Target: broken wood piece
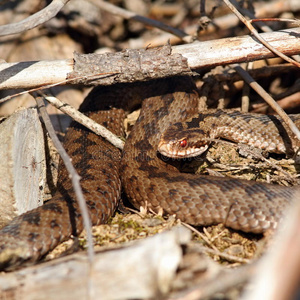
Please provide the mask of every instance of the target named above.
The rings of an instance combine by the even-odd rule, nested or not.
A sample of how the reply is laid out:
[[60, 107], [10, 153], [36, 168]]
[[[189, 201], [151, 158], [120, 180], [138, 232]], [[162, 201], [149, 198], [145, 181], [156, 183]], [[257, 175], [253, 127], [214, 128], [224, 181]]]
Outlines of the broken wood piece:
[[85, 253], [78, 253], [41, 264], [10, 273], [0, 275], [0, 295], [5, 299], [38, 299], [57, 300], [58, 295], [60, 300], [69, 299], [75, 300], [88, 299], [157, 299], [168, 292], [182, 257], [182, 250], [181, 245], [189, 243], [191, 236], [190, 231], [182, 226], [145, 239], [133, 242], [122, 248], [101, 252], [96, 254], [92, 269], [90, 272], [88, 259]]
[[0, 124], [0, 217], [0, 228], [16, 216], [43, 204], [44, 187], [45, 183], [45, 160], [44, 139], [43, 130], [36, 109], [23, 109], [16, 112]]

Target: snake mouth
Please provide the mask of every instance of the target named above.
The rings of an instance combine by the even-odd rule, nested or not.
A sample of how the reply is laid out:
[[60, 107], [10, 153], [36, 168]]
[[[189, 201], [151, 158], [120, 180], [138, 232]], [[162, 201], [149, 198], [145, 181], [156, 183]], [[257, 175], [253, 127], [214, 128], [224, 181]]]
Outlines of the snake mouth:
[[160, 141], [159, 145], [158, 146], [158, 151], [163, 155], [167, 157], [174, 158], [182, 159], [185, 158], [189, 158], [198, 156], [202, 154], [208, 149], [208, 145], [207, 144], [200, 146], [195, 146], [187, 148], [180, 148], [176, 146], [174, 145], [176, 144], [167, 143]]

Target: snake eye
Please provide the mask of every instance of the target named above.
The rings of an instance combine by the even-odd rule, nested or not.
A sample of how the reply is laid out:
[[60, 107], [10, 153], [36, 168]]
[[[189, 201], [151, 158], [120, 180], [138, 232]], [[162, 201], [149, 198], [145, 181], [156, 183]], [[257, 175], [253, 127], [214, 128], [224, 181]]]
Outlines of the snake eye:
[[187, 145], [187, 141], [188, 140], [184, 139], [180, 141], [180, 147], [185, 148]]

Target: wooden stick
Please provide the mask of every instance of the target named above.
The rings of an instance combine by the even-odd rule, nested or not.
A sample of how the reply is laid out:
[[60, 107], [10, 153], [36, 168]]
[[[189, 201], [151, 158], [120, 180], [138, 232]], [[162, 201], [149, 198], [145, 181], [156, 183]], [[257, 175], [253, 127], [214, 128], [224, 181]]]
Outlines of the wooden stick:
[[27, 18], [19, 22], [0, 26], [0, 36], [2, 36], [16, 34], [26, 31], [44, 23], [52, 18], [56, 16], [56, 15], [65, 5], [70, 0], [53, 0], [47, 7], [41, 10]]
[[[165, 55], [165, 59], [161, 58], [161, 65], [168, 62], [171, 59], [174, 63], [182, 61], [181, 67], [172, 66], [168, 71], [166, 67], [163, 76], [172, 76], [186, 72], [208, 67], [209, 68], [219, 65], [226, 65], [232, 63], [236, 63], [274, 57], [272, 52], [250, 36], [241, 36], [243, 37], [228, 38], [177, 46], [172, 47], [169, 55]], [[24, 88], [27, 89], [48, 84], [62, 84], [67, 83], [68, 74], [74, 71], [76, 62], [72, 59], [61, 60], [28, 62], [6, 63], [0, 64], [0, 89]], [[117, 82], [131, 82], [133, 79], [131, 69], [131, 76], [125, 76], [128, 71], [126, 62], [129, 55], [135, 55], [137, 60], [139, 59], [141, 54], [136, 50], [129, 50], [123, 52], [124, 60], [122, 65], [122, 53], [118, 53], [102, 56], [98, 55], [99, 61], [105, 57], [102, 67], [102, 73], [109, 72], [117, 74], [97, 81], [98, 84], [111, 84]], [[287, 55], [294, 55], [300, 53], [300, 27], [291, 29], [268, 33], [261, 34], [261, 36], [275, 47], [281, 52]], [[136, 67], [136, 73], [140, 76], [139, 80], [148, 80], [157, 76], [155, 73], [146, 73], [144, 69]], [[144, 54], [144, 61], [143, 68], [147, 67], [151, 69], [151, 60], [147, 60], [147, 50]], [[81, 76], [91, 76], [90, 70], [85, 75], [83, 70]], [[177, 57], [168, 57], [175, 54], [183, 56], [181, 58]], [[84, 84], [91, 84], [91, 80], [87, 80]], [[115, 66], [115, 68], [106, 69], [110, 65]], [[117, 58], [119, 65], [113, 64]], [[121, 71], [124, 76], [119, 76]], [[104, 67], [105, 60], [108, 63]]]

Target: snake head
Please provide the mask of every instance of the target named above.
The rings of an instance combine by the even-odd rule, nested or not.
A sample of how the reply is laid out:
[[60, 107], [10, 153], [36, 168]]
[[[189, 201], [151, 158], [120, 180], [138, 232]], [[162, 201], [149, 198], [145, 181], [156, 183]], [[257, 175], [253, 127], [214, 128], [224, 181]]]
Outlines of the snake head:
[[176, 131], [176, 123], [175, 126], [169, 127], [162, 135], [158, 147], [158, 151], [163, 155], [172, 158], [186, 158], [198, 156], [205, 152], [209, 145], [209, 141], [206, 140], [206, 135], [204, 131], [200, 129], [182, 130], [178, 131], [178, 128]]

